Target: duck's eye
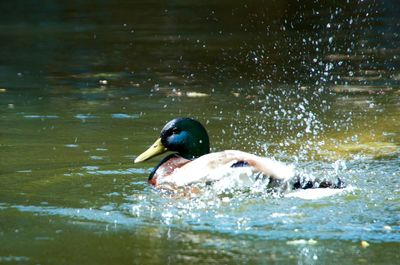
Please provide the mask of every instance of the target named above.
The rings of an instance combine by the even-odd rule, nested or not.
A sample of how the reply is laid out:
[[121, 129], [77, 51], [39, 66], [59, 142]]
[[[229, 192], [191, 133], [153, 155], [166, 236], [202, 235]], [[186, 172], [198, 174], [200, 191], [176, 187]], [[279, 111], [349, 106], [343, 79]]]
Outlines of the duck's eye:
[[171, 134], [179, 134], [180, 132], [181, 131], [177, 128], [173, 128], [171, 131]]

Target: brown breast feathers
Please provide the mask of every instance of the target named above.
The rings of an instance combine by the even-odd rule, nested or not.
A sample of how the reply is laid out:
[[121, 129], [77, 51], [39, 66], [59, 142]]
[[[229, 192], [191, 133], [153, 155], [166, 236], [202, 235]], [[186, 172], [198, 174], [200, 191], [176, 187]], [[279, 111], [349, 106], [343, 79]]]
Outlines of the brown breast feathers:
[[149, 183], [152, 185], [156, 186], [157, 184], [157, 179], [160, 178], [165, 178], [171, 175], [175, 169], [179, 168], [191, 161], [191, 160], [186, 159], [178, 156], [172, 156], [172, 157], [159, 166], [158, 168], [151, 179], [149, 179]]

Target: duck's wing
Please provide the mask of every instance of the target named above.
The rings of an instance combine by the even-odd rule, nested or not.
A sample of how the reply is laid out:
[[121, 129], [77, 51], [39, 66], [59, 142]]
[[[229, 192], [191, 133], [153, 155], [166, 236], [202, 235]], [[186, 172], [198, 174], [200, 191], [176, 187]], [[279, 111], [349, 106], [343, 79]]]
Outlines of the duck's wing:
[[294, 167], [272, 159], [266, 157], [262, 157], [252, 154], [240, 151], [234, 150], [228, 150], [220, 153], [224, 153], [226, 162], [229, 164], [233, 162], [234, 163], [237, 161], [243, 161], [247, 163], [254, 168], [254, 172], [258, 172], [262, 173], [267, 176], [270, 176], [275, 179], [286, 180], [292, 178], [295, 174]]
[[261, 173], [276, 179], [284, 180], [292, 178], [294, 175], [294, 168], [283, 163], [265, 157], [261, 157], [241, 151], [233, 150], [226, 150], [228, 151], [217, 152], [204, 155], [174, 171], [168, 178], [165, 178], [164, 182], [180, 186], [186, 185], [194, 183], [218, 180], [235, 170], [239, 170], [236, 168], [232, 168], [232, 165], [238, 162], [244, 162], [250, 166], [245, 169], [250, 170], [254, 173]]

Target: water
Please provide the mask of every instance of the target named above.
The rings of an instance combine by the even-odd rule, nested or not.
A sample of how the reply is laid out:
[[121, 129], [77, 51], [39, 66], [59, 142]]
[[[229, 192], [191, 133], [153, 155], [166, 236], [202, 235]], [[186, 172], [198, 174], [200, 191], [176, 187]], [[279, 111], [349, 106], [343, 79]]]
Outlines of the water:
[[[399, 6], [396, 1], [350, 1], [346, 3], [302, 1], [298, 3], [274, 1], [245, 4], [240, 1], [159, 3], [155, 1], [137, 2], [114, 1], [65, 3], [19, 1], [1, 3], [0, 34], [0, 225], [0, 263], [69, 264], [132, 264], [227, 263], [333, 264], [340, 262], [352, 263], [394, 264], [398, 262], [400, 243], [400, 187], [399, 183], [400, 147], [400, 99]], [[208, 129], [213, 150], [238, 149], [272, 157], [295, 165], [300, 172], [311, 177], [342, 178], [351, 187], [338, 195], [312, 200], [274, 196], [257, 189], [226, 191], [207, 189], [199, 197], [162, 194], [147, 185], [147, 175], [158, 159], [137, 165], [132, 160], [155, 140], [165, 122], [177, 116], [189, 116], [199, 119]]]

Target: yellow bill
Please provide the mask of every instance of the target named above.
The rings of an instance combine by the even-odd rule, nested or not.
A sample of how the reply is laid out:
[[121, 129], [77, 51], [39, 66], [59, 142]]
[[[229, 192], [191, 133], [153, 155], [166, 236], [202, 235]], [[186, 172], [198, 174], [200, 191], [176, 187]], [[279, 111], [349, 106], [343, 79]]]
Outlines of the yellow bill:
[[151, 158], [163, 153], [167, 151], [167, 148], [162, 144], [161, 139], [162, 138], [160, 138], [156, 140], [155, 143], [144, 152], [137, 157], [134, 162], [135, 163], [137, 163], [145, 161]]

